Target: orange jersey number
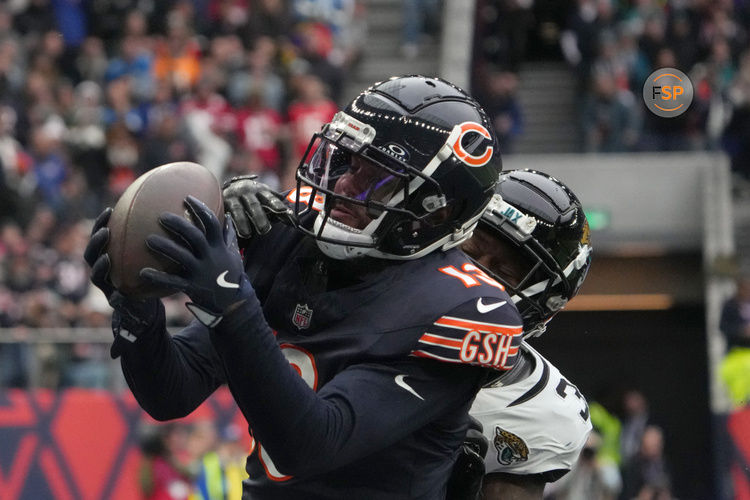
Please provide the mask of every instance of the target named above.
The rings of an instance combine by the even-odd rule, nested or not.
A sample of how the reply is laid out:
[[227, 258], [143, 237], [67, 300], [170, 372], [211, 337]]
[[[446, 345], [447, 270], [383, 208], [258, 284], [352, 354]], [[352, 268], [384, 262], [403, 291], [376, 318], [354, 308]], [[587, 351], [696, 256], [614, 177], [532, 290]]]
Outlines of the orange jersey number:
[[501, 290], [505, 290], [504, 286], [499, 283], [478, 267], [476, 265], [466, 262], [461, 267], [461, 271], [454, 266], [448, 266], [437, 269], [441, 272], [458, 279], [468, 288], [480, 285], [484, 282], [484, 283], [497, 288]]

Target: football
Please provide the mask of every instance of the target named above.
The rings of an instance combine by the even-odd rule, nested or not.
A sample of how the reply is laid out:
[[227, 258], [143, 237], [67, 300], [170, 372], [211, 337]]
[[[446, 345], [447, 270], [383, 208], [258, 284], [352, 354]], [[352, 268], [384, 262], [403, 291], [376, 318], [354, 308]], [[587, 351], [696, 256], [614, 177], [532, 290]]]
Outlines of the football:
[[175, 272], [180, 269], [177, 264], [154, 253], [145, 245], [146, 236], [156, 233], [170, 237], [157, 221], [162, 212], [172, 212], [193, 221], [184, 202], [187, 195], [192, 195], [205, 203], [223, 223], [224, 215], [221, 187], [212, 173], [200, 164], [189, 162], [176, 162], [157, 167], [138, 177], [125, 191], [116, 203], [108, 223], [110, 234], [107, 250], [111, 263], [110, 278], [115, 287], [126, 296], [134, 298], [163, 297], [174, 292], [170, 290], [158, 289], [143, 281], [139, 276], [139, 271], [146, 266], [167, 272]]

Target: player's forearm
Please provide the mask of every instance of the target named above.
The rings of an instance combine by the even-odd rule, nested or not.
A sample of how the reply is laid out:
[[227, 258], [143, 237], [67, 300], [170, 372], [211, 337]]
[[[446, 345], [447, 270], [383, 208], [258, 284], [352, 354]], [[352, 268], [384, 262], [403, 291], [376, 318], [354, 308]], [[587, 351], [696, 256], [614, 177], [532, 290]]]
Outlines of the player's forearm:
[[338, 453], [350, 434], [353, 426], [353, 419], [344, 402], [322, 399], [306, 384], [282, 354], [257, 302], [253, 301], [224, 318], [211, 335], [212, 341], [223, 362], [234, 398], [248, 421], [256, 437], [283, 473], [297, 476], [327, 470], [335, 467], [339, 458]]
[[[409, 435], [440, 415], [468, 406], [479, 385], [483, 373], [480, 369], [409, 358], [389, 365], [355, 365], [341, 372], [316, 393], [304, 381], [284, 357], [271, 330], [266, 324], [259, 304], [250, 303], [225, 317], [212, 334], [211, 339], [224, 365], [233, 395], [259, 442], [281, 473], [297, 476], [321, 474], [365, 457]], [[389, 411], [382, 412], [376, 401], [389, 401]], [[398, 384], [403, 377], [408, 377], [409, 384], [406, 389]]]
[[[157, 420], [167, 420], [184, 417], [190, 413], [218, 387], [219, 383], [211, 374], [199, 370], [200, 364], [189, 360], [199, 354], [192, 344], [179, 337], [172, 338], [162, 323], [137, 343], [134, 348], [123, 352], [121, 359], [123, 373], [129, 386], [140, 406], [152, 417]], [[189, 328], [198, 328], [200, 325], [192, 324]], [[206, 345], [210, 347], [206, 334]]]

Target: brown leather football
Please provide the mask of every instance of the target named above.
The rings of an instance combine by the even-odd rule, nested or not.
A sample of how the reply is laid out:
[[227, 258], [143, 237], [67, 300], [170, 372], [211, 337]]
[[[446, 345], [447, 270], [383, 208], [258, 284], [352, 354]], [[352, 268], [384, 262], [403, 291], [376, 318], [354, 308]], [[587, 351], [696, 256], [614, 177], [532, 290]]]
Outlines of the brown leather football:
[[176, 162], [157, 167], [138, 177], [125, 191], [116, 204], [109, 220], [110, 238], [106, 249], [111, 261], [110, 280], [122, 294], [135, 298], [160, 297], [172, 294], [172, 290], [158, 289], [141, 280], [138, 272], [146, 266], [172, 273], [179, 271], [179, 265], [149, 250], [145, 243], [146, 237], [153, 233], [170, 236], [159, 224], [158, 217], [163, 212], [171, 212], [192, 220], [184, 201], [187, 195], [193, 195], [212, 209], [223, 224], [224, 214], [221, 187], [212, 173], [200, 164], [189, 162]]

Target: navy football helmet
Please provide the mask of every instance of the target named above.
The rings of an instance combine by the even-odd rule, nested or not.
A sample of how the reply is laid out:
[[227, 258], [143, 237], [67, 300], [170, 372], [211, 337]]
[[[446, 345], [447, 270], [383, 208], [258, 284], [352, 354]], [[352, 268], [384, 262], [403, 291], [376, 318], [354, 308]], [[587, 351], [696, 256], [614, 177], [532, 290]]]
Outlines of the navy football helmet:
[[458, 245], [470, 236], [493, 193], [500, 169], [499, 149], [489, 118], [476, 101], [462, 90], [442, 79], [419, 76], [404, 76], [374, 84], [358, 96], [313, 137], [296, 173], [297, 188], [288, 198], [293, 204], [298, 221], [307, 214], [315, 214], [314, 225], [301, 224], [300, 229], [315, 237], [321, 250], [332, 258], [343, 259], [365, 256], [387, 259], [414, 259], [438, 249], [446, 249]]
[[492, 200], [483, 215], [473, 238], [462, 248], [507, 289], [523, 318], [525, 338], [537, 336], [545, 331], [547, 322], [577, 294], [588, 272], [591, 261], [591, 247], [589, 226], [581, 204], [573, 192], [560, 181], [542, 172], [530, 170], [516, 170], [502, 173]]

